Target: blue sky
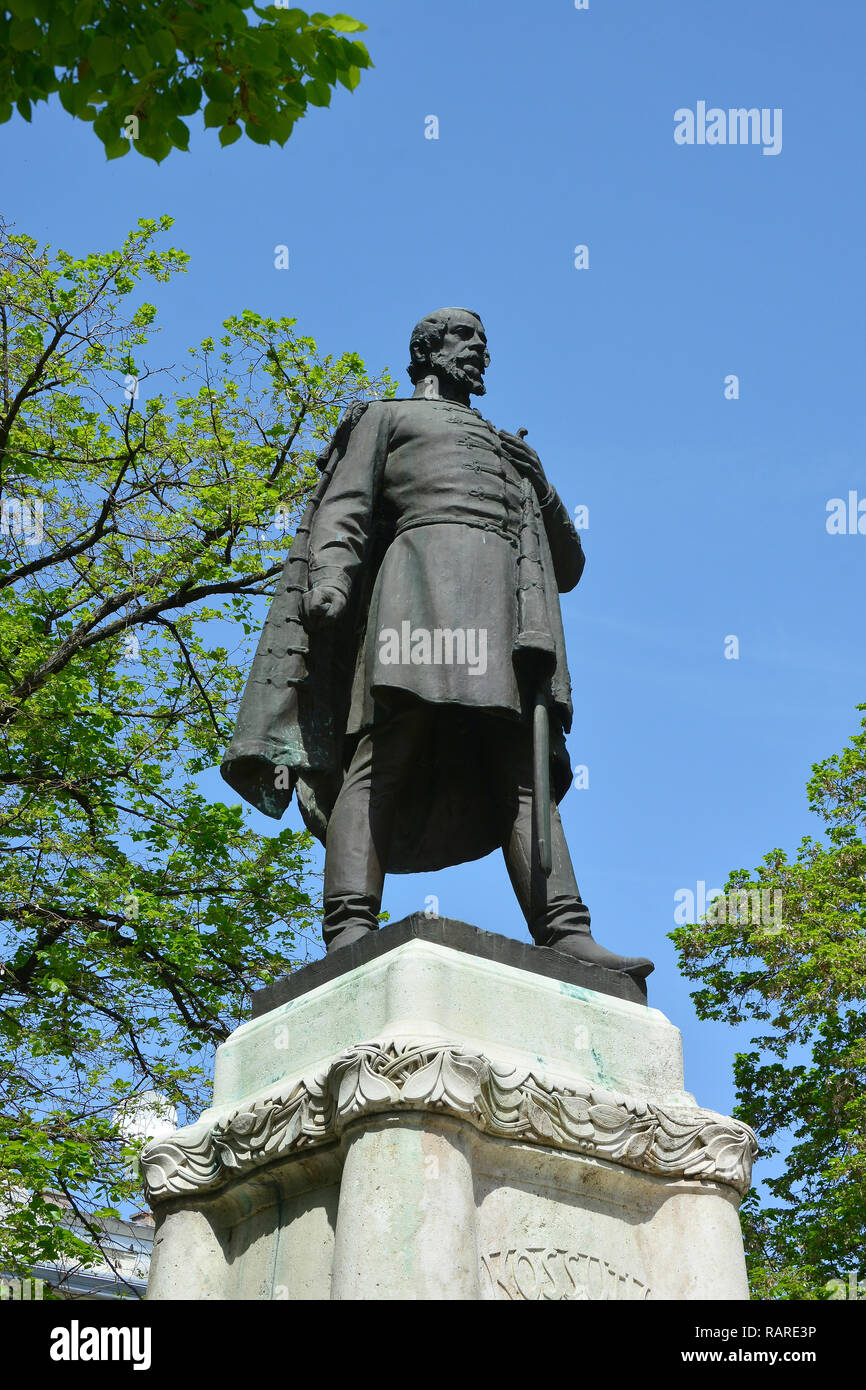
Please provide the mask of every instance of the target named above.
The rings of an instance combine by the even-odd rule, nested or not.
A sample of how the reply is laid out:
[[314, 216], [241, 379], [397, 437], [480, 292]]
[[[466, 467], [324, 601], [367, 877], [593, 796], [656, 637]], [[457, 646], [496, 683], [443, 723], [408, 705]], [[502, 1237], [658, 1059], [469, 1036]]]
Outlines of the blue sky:
[[[173, 215], [173, 243], [192, 253], [190, 271], [162, 295], [162, 361], [170, 362], [240, 309], [291, 315], [326, 351], [358, 350], [375, 371], [386, 365], [405, 383], [408, 330], [421, 315], [442, 304], [466, 304], [483, 314], [492, 356], [484, 414], [506, 430], [524, 426], [566, 504], [589, 506], [584, 581], [563, 602], [576, 709], [571, 758], [589, 768], [589, 789], [571, 792], [561, 808], [582, 890], [603, 943], [657, 960], [649, 999], [684, 1030], [687, 1085], [702, 1103], [725, 1111], [732, 1105], [731, 1057], [744, 1038], [725, 1026], [698, 1023], [669, 941], [677, 889], [722, 885], [728, 872], [816, 830], [803, 795], [811, 763], [839, 749], [859, 724], [854, 705], [866, 699], [863, 616], [866, 535], [827, 535], [827, 500], [866, 490], [863, 461], [862, 76], [866, 10], [849, 0], [825, 8], [802, 0], [731, 0], [725, 5], [598, 0], [578, 12], [571, 1], [345, 0], [345, 8], [369, 24], [366, 40], [376, 65], [353, 95], [340, 90], [330, 110], [312, 110], [283, 151], [242, 141], [225, 151], [194, 117], [191, 150], [156, 167], [134, 155], [107, 164], [94, 134], [53, 104], [0, 129], [5, 215], [30, 234], [76, 252], [113, 247], [140, 216]], [[388, 879], [384, 906], [396, 919], [438, 894], [441, 913], [527, 939], [499, 856], [440, 874]], [[771, 157], [756, 146], [676, 145], [673, 112], [698, 105], [782, 109], [783, 149]], [[290, 270], [274, 269], [276, 245], [290, 247]], [[574, 269], [576, 245], [589, 247], [589, 269]], [[727, 636], [739, 638], [739, 660], [724, 659]], [[439, 139], [425, 139], [426, 116], [439, 117]], [[739, 377], [739, 400], [724, 398], [728, 375]], [[227, 793], [216, 774], [205, 783], [216, 797]]]

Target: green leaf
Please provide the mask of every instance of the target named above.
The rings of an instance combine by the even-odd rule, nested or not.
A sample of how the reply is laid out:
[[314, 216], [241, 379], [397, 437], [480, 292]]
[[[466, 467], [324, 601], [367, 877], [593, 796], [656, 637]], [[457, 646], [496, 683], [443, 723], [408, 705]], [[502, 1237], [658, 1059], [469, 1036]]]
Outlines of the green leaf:
[[156, 65], [152, 53], [145, 44], [135, 43], [129, 47], [126, 57], [126, 63], [130, 72], [139, 79], [145, 77], [153, 71]]
[[254, 124], [248, 121], [245, 126], [246, 134], [253, 142], [262, 145], [266, 145], [270, 142], [272, 137], [269, 129], [261, 124]]
[[60, 83], [58, 91], [60, 101], [65, 110], [73, 115], [77, 115], [77, 108], [80, 98], [80, 92], [73, 80], [66, 79]]
[[150, 34], [148, 41], [148, 47], [156, 65], [166, 66], [175, 62], [176, 56], [176, 44], [172, 32], [168, 29], [162, 29]]
[[180, 116], [190, 115], [197, 111], [200, 103], [202, 89], [200, 83], [194, 78], [186, 77], [172, 89], [175, 94], [175, 108]]
[[366, 30], [367, 26], [360, 21], [343, 14], [338, 14], [326, 19], [328, 27], [339, 32], [346, 32], [350, 33]]
[[220, 126], [227, 123], [232, 114], [232, 110], [229, 103], [209, 101], [204, 109], [204, 124], [206, 128]]
[[190, 131], [186, 124], [181, 120], [176, 118], [170, 124], [168, 128], [168, 133], [175, 147], [179, 148], [186, 151], [189, 145]]
[[276, 17], [281, 24], [293, 28], [297, 28], [307, 23], [308, 17], [306, 12], [298, 8], [284, 9], [271, 3], [267, 8], [272, 10], [276, 8], [278, 12]]
[[332, 91], [327, 82], [316, 80], [312, 80], [307, 82], [304, 86], [304, 90], [308, 100], [312, 104], [319, 107], [327, 107], [330, 103]]
[[204, 79], [205, 90], [211, 101], [226, 103], [233, 101], [236, 89], [236, 84], [226, 73], [217, 70], [206, 73]]
[[97, 35], [90, 43], [87, 49], [87, 58], [96, 74], [100, 76], [115, 70], [120, 66], [124, 51], [124, 46], [120, 38]]
[[37, 23], [31, 19], [13, 17], [10, 23], [8, 33], [8, 41], [13, 49], [24, 51], [36, 48], [41, 38], [41, 31]]
[[351, 66], [343, 73], [338, 74], [338, 80], [350, 91], [355, 90], [360, 81], [361, 74], [359, 68], [355, 66]]
[[227, 146], [232, 144], [241, 138], [242, 132], [241, 128], [237, 125], [228, 124], [222, 127], [219, 133], [219, 141], [221, 146]]

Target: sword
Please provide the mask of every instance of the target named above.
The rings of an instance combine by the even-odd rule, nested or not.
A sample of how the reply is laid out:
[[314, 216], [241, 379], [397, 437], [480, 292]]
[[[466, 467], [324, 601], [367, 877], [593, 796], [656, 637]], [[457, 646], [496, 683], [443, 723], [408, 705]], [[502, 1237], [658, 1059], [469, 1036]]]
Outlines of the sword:
[[552, 871], [549, 747], [549, 721], [546, 697], [542, 688], [537, 686], [534, 697], [533, 722], [533, 762], [534, 772], [533, 795], [533, 816], [540, 868], [545, 877], [549, 877]]
[[[534, 490], [529, 479], [521, 476], [522, 505], [518, 575], [518, 649], [534, 678], [532, 719], [533, 735], [533, 826], [541, 872], [548, 878], [552, 871], [551, 811], [550, 802], [550, 739], [548, 707], [545, 686], [545, 666], [549, 667], [555, 659], [547, 630], [546, 611], [540, 611], [539, 603], [543, 601], [544, 588], [534, 510]], [[523, 439], [529, 431], [521, 427], [516, 436]]]

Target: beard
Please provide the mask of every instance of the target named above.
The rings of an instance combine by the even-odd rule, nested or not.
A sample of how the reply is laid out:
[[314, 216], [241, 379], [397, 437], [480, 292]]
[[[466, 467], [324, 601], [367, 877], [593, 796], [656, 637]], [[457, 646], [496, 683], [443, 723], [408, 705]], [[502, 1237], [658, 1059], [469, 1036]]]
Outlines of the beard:
[[474, 361], [463, 361], [435, 351], [430, 357], [430, 366], [437, 375], [442, 375], [457, 386], [467, 390], [470, 395], [483, 396], [486, 392], [483, 377], [483, 368], [477, 366]]

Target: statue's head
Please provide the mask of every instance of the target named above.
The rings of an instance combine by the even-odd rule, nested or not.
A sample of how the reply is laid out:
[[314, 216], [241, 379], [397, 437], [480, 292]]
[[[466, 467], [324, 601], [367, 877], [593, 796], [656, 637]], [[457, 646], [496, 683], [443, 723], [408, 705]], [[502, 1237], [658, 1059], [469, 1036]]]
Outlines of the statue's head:
[[451, 307], [438, 310], [426, 316], [417, 323], [410, 337], [410, 364], [407, 371], [413, 384], [432, 374], [448, 379], [462, 391], [479, 396], [485, 393], [483, 374], [490, 361], [484, 329], [480, 317], [473, 311], [464, 308]]

